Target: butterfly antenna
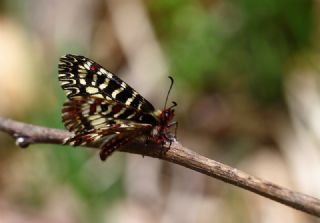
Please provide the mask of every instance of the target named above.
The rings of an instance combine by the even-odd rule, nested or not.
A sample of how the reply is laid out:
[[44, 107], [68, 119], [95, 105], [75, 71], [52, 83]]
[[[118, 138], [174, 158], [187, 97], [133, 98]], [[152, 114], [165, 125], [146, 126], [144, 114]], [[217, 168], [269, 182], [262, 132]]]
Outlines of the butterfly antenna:
[[163, 110], [165, 110], [167, 105], [168, 98], [171, 91], [172, 87], [174, 83], [174, 79], [170, 76], [167, 77], [169, 78], [171, 82], [166, 98], [164, 108]]

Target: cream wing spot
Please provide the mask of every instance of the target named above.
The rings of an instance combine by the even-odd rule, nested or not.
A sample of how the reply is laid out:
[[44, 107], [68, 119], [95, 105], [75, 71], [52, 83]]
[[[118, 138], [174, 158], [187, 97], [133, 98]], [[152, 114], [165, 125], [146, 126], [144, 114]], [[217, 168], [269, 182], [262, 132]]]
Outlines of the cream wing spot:
[[122, 108], [120, 111], [120, 112], [117, 113], [113, 116], [116, 118], [117, 118], [124, 113], [127, 109], [126, 108]]
[[137, 94], [138, 93], [134, 91], [132, 95], [132, 97], [128, 98], [126, 102], [124, 103], [128, 106], [130, 106], [130, 105], [135, 98], [136, 98]]
[[104, 74], [105, 74], [109, 73], [104, 69], [100, 68], [98, 72], [100, 72]]
[[136, 112], [133, 112], [132, 114], [127, 117], [127, 119], [129, 119], [133, 118], [136, 114]]
[[119, 89], [114, 90], [111, 95], [112, 95], [113, 98], [116, 98], [117, 95], [124, 90], [123, 88], [119, 88]]
[[103, 123], [95, 125], [95, 128], [104, 128], [106, 125], [106, 123]]
[[81, 91], [77, 88], [73, 87], [69, 87], [64, 89], [67, 95], [73, 94], [77, 94]]
[[109, 79], [112, 79], [113, 77], [113, 76], [110, 72], [106, 72], [108, 73], [106, 74]]
[[88, 72], [84, 69], [78, 69], [78, 73], [86, 73]]
[[127, 85], [124, 81], [123, 83], [122, 81], [121, 86], [123, 89], [127, 87]]
[[103, 115], [107, 115], [112, 112], [112, 107], [113, 106], [109, 105], [107, 111], [102, 112]]
[[131, 106], [130, 105], [134, 99], [136, 97], [130, 97], [132, 98], [128, 98], [125, 103], [127, 106]]
[[89, 110], [90, 107], [89, 104], [85, 104], [87, 103], [83, 104], [82, 110], [85, 111], [85, 110]]
[[[106, 97], [105, 98], [102, 94], [98, 93], [96, 94], [92, 94], [92, 96], [98, 98], [105, 99]], [[107, 99], [107, 100], [108, 100], [109, 99]]]
[[79, 73], [79, 78], [86, 78], [87, 74], [87, 72], [83, 72], [85, 73]]
[[90, 68], [92, 64], [90, 61], [89, 61], [85, 63], [84, 66], [87, 70], [90, 70]]
[[86, 91], [90, 94], [94, 94], [98, 93], [98, 89], [94, 87], [89, 86], [89, 87], [86, 88]]
[[101, 112], [101, 107], [99, 106], [96, 107], [96, 112], [99, 113]]
[[101, 117], [101, 115], [90, 115], [92, 116], [88, 116], [88, 120], [91, 121], [98, 119], [102, 118]]
[[92, 121], [91, 120], [91, 124], [94, 126], [99, 125], [106, 123], [106, 119], [104, 118], [98, 118], [100, 119], [96, 119]]
[[75, 80], [67, 80], [63, 81], [64, 80], [60, 81], [60, 82], [62, 86], [70, 84], [74, 84], [75, 82]]
[[107, 83], [103, 83], [99, 85], [99, 89], [103, 90], [104, 89], [108, 86]]
[[80, 84], [85, 85], [86, 85], [86, 83], [85, 79], [81, 78], [80, 78], [79, 82], [80, 80]]

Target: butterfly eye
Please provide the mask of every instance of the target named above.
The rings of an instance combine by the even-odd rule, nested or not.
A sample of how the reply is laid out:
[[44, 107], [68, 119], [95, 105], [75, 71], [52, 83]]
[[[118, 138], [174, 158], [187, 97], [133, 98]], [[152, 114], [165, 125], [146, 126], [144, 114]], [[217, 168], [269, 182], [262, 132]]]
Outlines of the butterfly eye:
[[168, 118], [169, 116], [169, 112], [167, 112], [169, 111], [165, 112], [165, 117]]

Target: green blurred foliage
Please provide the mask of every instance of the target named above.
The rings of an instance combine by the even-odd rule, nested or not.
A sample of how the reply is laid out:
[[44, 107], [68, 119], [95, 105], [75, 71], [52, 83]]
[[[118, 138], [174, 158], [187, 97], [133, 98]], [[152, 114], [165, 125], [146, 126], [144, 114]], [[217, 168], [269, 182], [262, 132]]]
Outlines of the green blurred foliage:
[[173, 74], [186, 83], [197, 92], [202, 89], [208, 89], [220, 91], [239, 85], [259, 103], [276, 103], [282, 101], [282, 93], [283, 77], [286, 69], [287, 63], [291, 56], [303, 49], [309, 47], [313, 29], [313, 2], [309, 0], [304, 1], [298, 0], [288, 0], [280, 1], [274, 0], [258, 1], [252, 0], [230, 1], [172, 1], [150, 1], [150, 8], [155, 27], [168, 54]]

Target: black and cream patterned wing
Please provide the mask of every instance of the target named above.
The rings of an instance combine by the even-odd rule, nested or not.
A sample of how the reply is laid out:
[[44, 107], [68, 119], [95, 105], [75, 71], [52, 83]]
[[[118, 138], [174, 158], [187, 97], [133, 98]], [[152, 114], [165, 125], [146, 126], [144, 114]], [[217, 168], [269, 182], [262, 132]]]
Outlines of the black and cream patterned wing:
[[142, 111], [145, 113], [150, 113], [154, 112], [154, 106], [144, 98], [126, 83], [110, 72], [95, 62], [83, 56], [81, 56], [68, 54], [60, 58], [59, 69], [59, 81], [68, 98], [71, 99], [77, 96], [98, 98], [110, 101], [115, 101], [128, 107]]
[[153, 115], [131, 108], [113, 101], [104, 100], [97, 98], [77, 96], [73, 98], [66, 101], [63, 106], [62, 113], [62, 120], [65, 126], [68, 130], [77, 134], [81, 133], [86, 132], [92, 129], [99, 129], [113, 126], [117, 124], [123, 124], [129, 126], [133, 123], [139, 123], [152, 126], [156, 125], [157, 121]]
[[149, 135], [154, 125], [145, 123], [145, 119], [142, 123], [135, 121], [136, 118], [140, 119], [140, 117], [144, 118], [148, 116], [153, 117], [148, 114], [144, 114], [135, 109], [128, 108], [123, 105], [113, 101], [109, 101], [96, 98], [89, 98], [78, 96], [65, 102], [62, 111], [62, 119], [66, 128], [75, 135], [64, 140], [64, 144], [75, 146], [93, 144], [100, 145], [101, 150], [100, 155], [101, 159], [105, 160], [112, 152], [132, 139], [141, 135]]
[[75, 146], [83, 145], [94, 144], [100, 145], [100, 158], [104, 161], [109, 156], [117, 149], [121, 146], [125, 144], [135, 138], [146, 134], [150, 129], [148, 125], [137, 123], [131, 123], [130, 125], [120, 124], [110, 125], [109, 127], [105, 128], [96, 129], [92, 129], [86, 132], [80, 133], [73, 136], [64, 140], [64, 144]]
[[[93, 143], [102, 144], [106, 141], [106, 139], [112, 138], [118, 135], [121, 136], [127, 135], [131, 135], [133, 134], [137, 136], [140, 135], [145, 134], [150, 130], [150, 126], [144, 124], [134, 123], [127, 124], [121, 123], [123, 124], [117, 124], [109, 125], [109, 126], [98, 129], [92, 129], [85, 132], [79, 133], [71, 137], [67, 138], [64, 140], [64, 144], [75, 146], [93, 144]], [[106, 143], [104, 146], [107, 147]]]

